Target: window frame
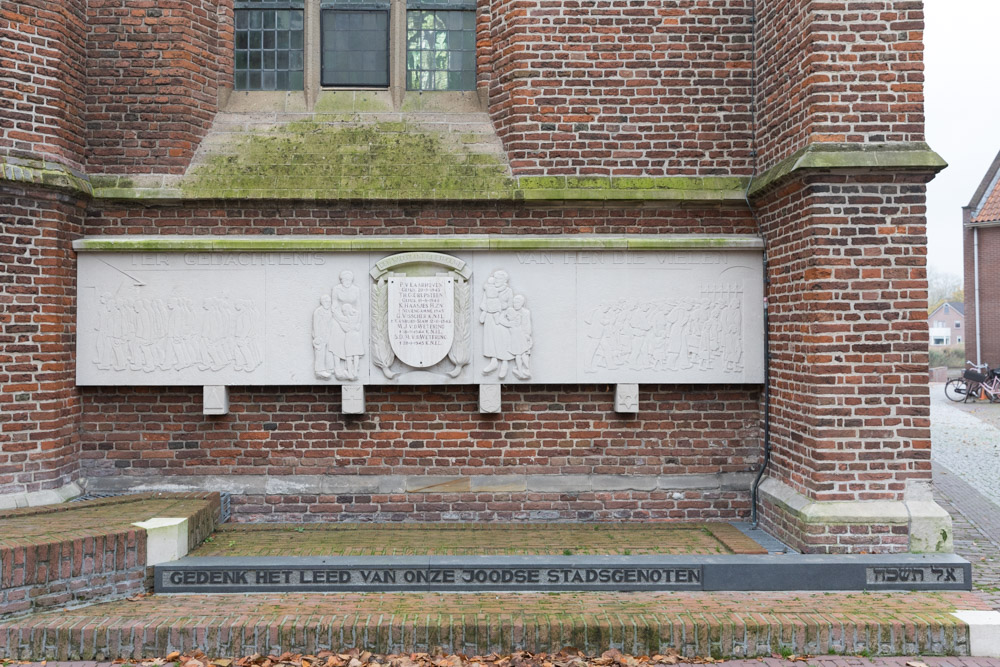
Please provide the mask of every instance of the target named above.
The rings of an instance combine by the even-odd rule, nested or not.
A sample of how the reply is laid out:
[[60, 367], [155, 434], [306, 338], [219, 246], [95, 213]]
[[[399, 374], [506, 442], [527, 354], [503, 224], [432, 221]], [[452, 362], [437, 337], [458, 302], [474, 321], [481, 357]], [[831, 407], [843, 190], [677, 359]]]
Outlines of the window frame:
[[[269, 9], [297, 9], [303, 12], [303, 91], [312, 101], [320, 91], [389, 91], [395, 101], [400, 102], [406, 93], [440, 92], [459, 93], [475, 92], [479, 85], [477, 48], [478, 44], [478, 8], [476, 0], [268, 0], [259, 2], [252, 0], [237, 0], [234, 4], [234, 29], [231, 47], [234, 61], [233, 90], [241, 92], [276, 92], [257, 88], [236, 88], [236, 45], [235, 12], [242, 10]], [[408, 62], [408, 27], [407, 12], [412, 9], [418, 11], [450, 11], [469, 12], [472, 16], [473, 46], [471, 88], [410, 89]], [[337, 11], [385, 11], [388, 15], [387, 45], [388, 49], [388, 85], [324, 84], [322, 57], [325, 38], [322, 23], [323, 11]]]

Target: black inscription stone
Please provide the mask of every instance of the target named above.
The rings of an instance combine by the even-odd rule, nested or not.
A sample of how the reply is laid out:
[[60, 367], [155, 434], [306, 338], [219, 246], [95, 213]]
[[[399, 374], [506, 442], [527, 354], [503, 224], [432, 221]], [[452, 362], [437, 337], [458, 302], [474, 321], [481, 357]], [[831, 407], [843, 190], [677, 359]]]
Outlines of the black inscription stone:
[[640, 591], [721, 590], [970, 590], [971, 582], [970, 563], [952, 554], [916, 555], [827, 556], [807, 555], [751, 556], [633, 556], [433, 557], [187, 558], [155, 566], [155, 590], [162, 593], [396, 591]]

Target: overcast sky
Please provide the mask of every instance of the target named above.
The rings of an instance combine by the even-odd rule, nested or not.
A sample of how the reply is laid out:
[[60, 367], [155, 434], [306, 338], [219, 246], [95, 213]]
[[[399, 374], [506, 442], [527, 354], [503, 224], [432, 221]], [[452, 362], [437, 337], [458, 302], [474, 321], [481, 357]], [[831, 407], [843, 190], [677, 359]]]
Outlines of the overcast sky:
[[961, 207], [967, 205], [986, 170], [1000, 149], [1000, 0], [925, 0], [926, 26], [925, 38], [927, 139], [933, 149], [942, 155], [949, 165], [928, 187], [929, 264], [936, 269], [962, 275]]

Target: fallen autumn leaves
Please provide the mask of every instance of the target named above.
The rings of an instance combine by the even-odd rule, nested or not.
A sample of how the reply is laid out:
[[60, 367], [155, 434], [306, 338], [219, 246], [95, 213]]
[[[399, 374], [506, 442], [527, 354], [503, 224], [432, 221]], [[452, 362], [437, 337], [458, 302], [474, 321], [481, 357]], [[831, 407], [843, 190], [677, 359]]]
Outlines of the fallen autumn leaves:
[[[176, 651], [162, 658], [134, 661], [116, 660], [114, 664], [126, 664], [138, 667], [263, 667], [660, 667], [682, 663], [697, 664], [716, 664], [724, 660], [707, 657], [683, 657], [676, 650], [670, 649], [661, 654], [650, 656], [631, 656], [614, 649], [606, 651], [599, 656], [588, 656], [573, 647], [566, 647], [553, 654], [521, 651], [505, 655], [468, 656], [461, 654], [436, 654], [420, 653], [383, 655], [357, 649], [352, 649], [339, 652], [322, 651], [314, 655], [293, 654], [269, 655], [255, 654], [238, 658], [209, 658], [199, 650], [185, 656]], [[789, 656], [788, 660], [803, 660], [812, 656]]]

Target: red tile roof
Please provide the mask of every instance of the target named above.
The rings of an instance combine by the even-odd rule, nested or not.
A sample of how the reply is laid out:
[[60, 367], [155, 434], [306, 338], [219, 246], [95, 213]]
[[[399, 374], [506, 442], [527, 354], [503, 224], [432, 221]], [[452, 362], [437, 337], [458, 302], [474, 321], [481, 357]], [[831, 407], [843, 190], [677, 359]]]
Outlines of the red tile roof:
[[971, 222], [993, 222], [1000, 221], [1000, 179], [997, 179], [992, 190], [987, 196], [984, 204], [980, 211], [972, 218]]

